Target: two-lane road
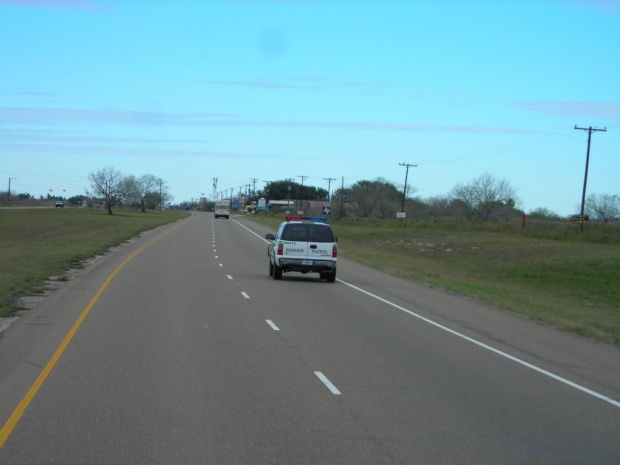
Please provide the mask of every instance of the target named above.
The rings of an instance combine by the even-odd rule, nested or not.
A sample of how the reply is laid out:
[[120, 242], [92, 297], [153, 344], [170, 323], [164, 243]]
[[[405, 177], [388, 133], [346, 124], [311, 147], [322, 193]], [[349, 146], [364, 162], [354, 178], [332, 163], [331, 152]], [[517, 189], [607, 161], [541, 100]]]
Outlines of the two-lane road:
[[285, 274], [281, 282], [269, 278], [264, 227], [241, 219], [216, 219], [203, 212], [176, 224], [160, 228], [105, 257], [14, 323], [0, 339], [0, 463], [290, 464], [559, 463], [618, 463], [620, 459], [620, 352], [457, 297], [380, 273], [341, 258], [335, 285], [319, 281], [317, 275]]

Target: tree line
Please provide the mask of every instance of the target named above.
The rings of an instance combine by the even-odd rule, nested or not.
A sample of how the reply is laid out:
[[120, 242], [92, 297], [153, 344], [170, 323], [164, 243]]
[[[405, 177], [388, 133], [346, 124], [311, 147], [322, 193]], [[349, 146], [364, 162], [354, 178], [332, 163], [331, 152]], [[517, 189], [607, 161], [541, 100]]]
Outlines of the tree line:
[[328, 198], [328, 190], [298, 183], [288, 179], [284, 180], [270, 182], [263, 190], [259, 190], [255, 193], [257, 198], [263, 197], [267, 199], [271, 199], [284, 200], [288, 199], [309, 200], [323, 200]]
[[[346, 188], [336, 189], [331, 199], [331, 212], [339, 217], [344, 216], [390, 219], [396, 217], [397, 212], [405, 211], [407, 218], [422, 219], [445, 217], [458, 217], [485, 221], [521, 217], [526, 212], [519, 208], [517, 190], [510, 182], [486, 172], [465, 183], [457, 184], [445, 195], [424, 199], [411, 195], [416, 191], [409, 187], [406, 192], [392, 183], [382, 178], [371, 180], [361, 180]], [[263, 191], [258, 191], [256, 196], [279, 200], [292, 199], [307, 201], [314, 200], [328, 201], [328, 192], [324, 189], [299, 184], [290, 180], [271, 182]], [[586, 213], [594, 220], [606, 222], [620, 221], [620, 195], [594, 194], [588, 195], [586, 202]], [[563, 219], [560, 215], [545, 208], [538, 208], [526, 213], [530, 219], [559, 220]]]
[[[330, 198], [330, 194], [326, 189], [298, 183], [290, 179], [271, 182], [262, 190], [255, 191], [254, 200], [264, 197], [269, 200], [331, 201], [331, 213], [338, 217], [346, 216], [389, 219], [396, 217], [396, 213], [404, 210], [407, 218], [424, 219], [447, 217], [487, 220], [520, 217], [526, 213], [519, 208], [516, 190], [507, 180], [496, 177], [486, 172], [465, 183], [456, 184], [447, 194], [424, 199], [412, 196], [416, 190], [409, 186], [406, 192], [394, 184], [382, 178], [358, 181], [349, 187], [337, 189]], [[166, 182], [151, 174], [139, 176], [125, 175], [115, 168], [108, 167], [89, 174], [88, 178], [92, 192], [87, 192], [88, 196], [101, 199], [109, 214], [113, 214], [113, 207], [121, 205], [137, 208], [144, 212], [148, 209], [157, 209], [174, 198], [168, 192]], [[591, 193], [587, 196], [585, 213], [594, 220], [604, 222], [620, 222], [620, 195]], [[542, 206], [527, 213], [528, 219], [561, 220], [565, 218]], [[76, 196], [67, 200], [78, 205], [87, 196]], [[0, 199], [4, 202], [8, 197], [8, 192], [0, 192]], [[15, 194], [13, 198], [30, 198], [30, 194]], [[48, 200], [57, 198], [48, 194]]]

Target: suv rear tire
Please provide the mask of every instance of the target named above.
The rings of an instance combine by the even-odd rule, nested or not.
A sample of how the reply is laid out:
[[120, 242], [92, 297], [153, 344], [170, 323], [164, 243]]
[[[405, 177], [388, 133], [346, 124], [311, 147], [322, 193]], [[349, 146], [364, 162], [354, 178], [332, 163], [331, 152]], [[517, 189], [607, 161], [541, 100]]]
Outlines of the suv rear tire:
[[327, 274], [326, 278], [328, 283], [334, 283], [336, 280], [336, 269], [334, 269], [333, 273], [331, 273]]
[[283, 272], [282, 273], [282, 268], [274, 264], [273, 267], [273, 279], [276, 280], [281, 280]]

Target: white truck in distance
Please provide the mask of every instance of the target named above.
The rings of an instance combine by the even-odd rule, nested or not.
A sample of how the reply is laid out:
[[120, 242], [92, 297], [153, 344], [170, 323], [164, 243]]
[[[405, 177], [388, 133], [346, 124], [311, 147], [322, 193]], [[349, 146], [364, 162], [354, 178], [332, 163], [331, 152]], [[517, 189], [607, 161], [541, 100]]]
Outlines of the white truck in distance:
[[215, 218], [223, 217], [227, 219], [228, 219], [230, 215], [230, 203], [227, 199], [226, 201], [219, 201], [215, 203], [214, 214]]

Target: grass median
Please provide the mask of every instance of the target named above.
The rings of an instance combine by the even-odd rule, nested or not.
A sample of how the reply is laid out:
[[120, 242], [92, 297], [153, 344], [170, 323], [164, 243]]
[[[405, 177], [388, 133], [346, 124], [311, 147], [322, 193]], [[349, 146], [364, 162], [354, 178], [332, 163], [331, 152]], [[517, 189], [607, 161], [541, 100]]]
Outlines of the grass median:
[[[568, 223], [532, 222], [523, 227], [520, 223], [496, 222], [441, 221], [417, 223], [412, 221], [351, 219], [331, 222], [339, 241], [339, 251], [342, 256], [406, 279], [422, 282], [452, 292], [471, 297], [499, 308], [524, 315], [534, 320], [598, 340], [620, 346], [620, 225], [589, 224], [582, 234], [578, 226]], [[261, 222], [275, 230], [283, 218], [266, 215], [251, 215], [252, 219]]]
[[186, 212], [172, 211], [148, 211], [144, 213], [131, 210], [117, 209], [114, 215], [108, 215], [106, 211], [87, 208], [39, 208], [35, 209], [0, 209], [0, 317], [9, 316], [20, 308], [19, 297], [40, 293], [44, 289], [46, 281], [53, 276], [61, 280], [72, 267], [79, 266], [83, 260], [105, 252], [106, 250], [138, 235], [142, 232], [187, 217]]

